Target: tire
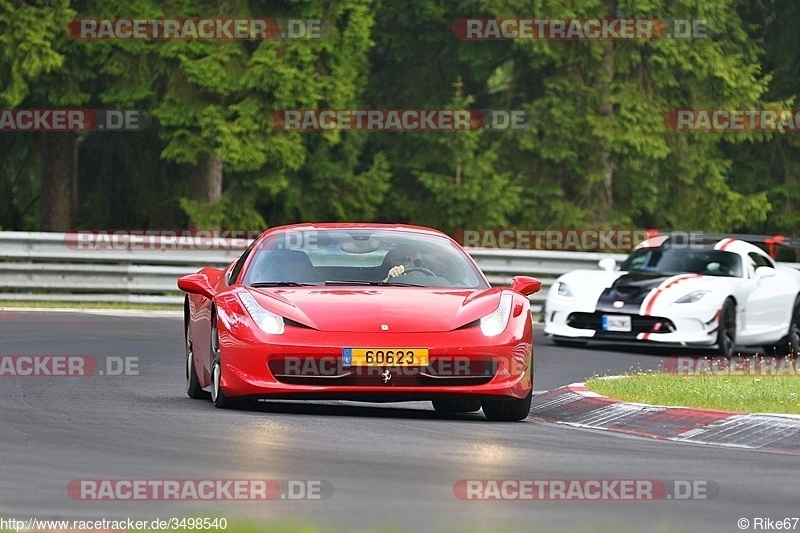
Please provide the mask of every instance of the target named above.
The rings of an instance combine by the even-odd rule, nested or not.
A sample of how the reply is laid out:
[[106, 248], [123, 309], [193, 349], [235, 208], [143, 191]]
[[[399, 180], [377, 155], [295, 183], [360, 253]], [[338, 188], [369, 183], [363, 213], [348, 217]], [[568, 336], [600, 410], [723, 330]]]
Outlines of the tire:
[[532, 389], [525, 398], [521, 399], [495, 400], [485, 400], [481, 401], [484, 414], [491, 421], [518, 421], [526, 419], [530, 412], [532, 400]]
[[186, 355], [186, 386], [188, 397], [195, 399], [209, 399], [212, 395], [201, 388], [194, 363], [193, 350], [193, 345], [192, 341], [190, 324], [187, 320], [185, 333]]
[[211, 372], [211, 399], [214, 406], [221, 409], [227, 409], [235, 406], [235, 402], [226, 396], [220, 385], [222, 376], [221, 351], [219, 345], [219, 339], [216, 313], [212, 311], [211, 322], [211, 355], [212, 359]]
[[[796, 355], [800, 354], [800, 294], [796, 299], [794, 303], [790, 325], [788, 334], [776, 344], [774, 353], [778, 355]], [[772, 353], [772, 347], [769, 346], [768, 353]]]
[[717, 337], [717, 347], [716, 354], [729, 357], [733, 355], [735, 347], [736, 331], [736, 306], [732, 298], [727, 298], [723, 305], [720, 316], [720, 322]]
[[432, 401], [434, 409], [438, 412], [446, 414], [452, 414], [478, 412], [481, 408], [481, 401], [477, 399], [436, 399]]

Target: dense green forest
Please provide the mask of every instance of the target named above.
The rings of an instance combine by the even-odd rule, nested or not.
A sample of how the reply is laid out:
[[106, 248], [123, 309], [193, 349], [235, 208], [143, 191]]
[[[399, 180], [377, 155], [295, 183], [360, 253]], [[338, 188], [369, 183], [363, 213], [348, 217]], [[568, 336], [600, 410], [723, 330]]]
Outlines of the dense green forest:
[[[252, 229], [299, 221], [384, 221], [417, 223], [451, 231], [460, 228], [544, 228], [623, 227], [800, 234], [800, 132], [743, 132], [671, 131], [663, 119], [670, 109], [791, 109], [800, 107], [800, 2], [796, 0], [183, 0], [0, 0], [0, 109], [141, 109], [153, 116], [150, 128], [136, 132], [0, 132], [0, 229], [59, 231], [83, 228], [203, 228]], [[451, 132], [279, 131], [270, 120], [276, 110], [293, 109], [525, 109], [531, 119], [526, 130]], [[133, 18], [226, 17], [321, 19], [327, 30], [320, 39], [252, 40], [77, 40], [66, 31], [73, 18]], [[505, 18], [644, 18], [705, 20], [710, 38], [641, 40], [461, 40], [453, 32], [454, 21], [466, 17]]]

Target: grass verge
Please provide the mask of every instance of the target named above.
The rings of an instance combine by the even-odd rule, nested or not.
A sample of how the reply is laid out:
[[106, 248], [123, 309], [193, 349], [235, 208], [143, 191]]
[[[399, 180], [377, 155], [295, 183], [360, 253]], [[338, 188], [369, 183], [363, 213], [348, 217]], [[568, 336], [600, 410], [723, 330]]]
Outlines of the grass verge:
[[587, 388], [599, 394], [619, 400], [665, 406], [694, 407], [736, 412], [800, 414], [800, 377], [792, 376], [680, 376], [666, 373], [648, 372], [634, 372], [617, 379], [602, 379], [595, 376], [586, 382]]

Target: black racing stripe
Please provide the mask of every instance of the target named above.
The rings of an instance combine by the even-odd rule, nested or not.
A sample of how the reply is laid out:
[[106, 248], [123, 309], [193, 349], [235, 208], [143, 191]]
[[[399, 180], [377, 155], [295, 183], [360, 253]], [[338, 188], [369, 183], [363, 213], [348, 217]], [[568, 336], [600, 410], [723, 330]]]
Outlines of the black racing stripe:
[[[669, 277], [659, 273], [631, 272], [620, 277], [608, 288], [603, 291], [596, 304], [596, 311], [625, 314], [639, 314], [642, 303], [651, 290], [656, 287]], [[623, 302], [622, 307], [614, 307], [614, 302]]]

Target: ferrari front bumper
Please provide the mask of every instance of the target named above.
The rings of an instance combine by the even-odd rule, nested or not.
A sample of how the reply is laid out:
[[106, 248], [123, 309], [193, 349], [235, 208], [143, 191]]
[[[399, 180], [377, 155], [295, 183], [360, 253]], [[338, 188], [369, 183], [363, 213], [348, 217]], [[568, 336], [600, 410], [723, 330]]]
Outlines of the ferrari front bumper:
[[[378, 401], [425, 400], [443, 397], [525, 398], [532, 389], [532, 331], [528, 330], [518, 338], [508, 332], [488, 339], [475, 327], [440, 333], [349, 332], [332, 334], [305, 328], [287, 326], [283, 335], [269, 335], [235, 326], [220, 334], [222, 375], [221, 387], [227, 397], [246, 398], [346, 399]], [[348, 367], [343, 364], [343, 349], [358, 348], [428, 348], [430, 363], [425, 367]]]

